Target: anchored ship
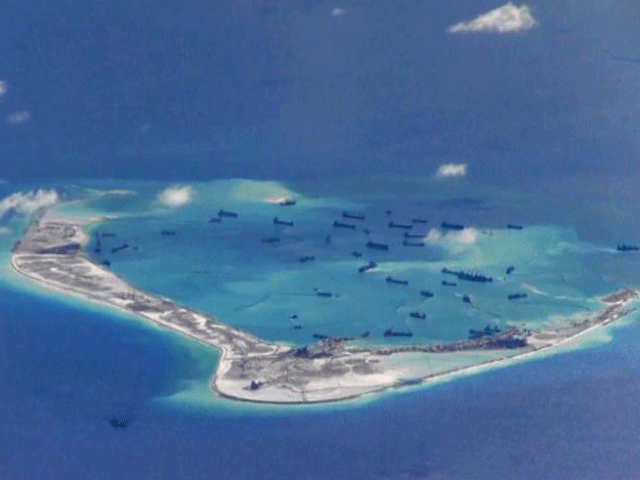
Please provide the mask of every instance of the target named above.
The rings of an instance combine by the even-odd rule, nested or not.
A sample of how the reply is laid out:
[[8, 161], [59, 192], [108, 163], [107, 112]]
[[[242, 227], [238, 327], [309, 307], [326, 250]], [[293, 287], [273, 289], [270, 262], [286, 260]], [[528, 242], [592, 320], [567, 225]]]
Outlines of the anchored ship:
[[360, 213], [352, 213], [345, 211], [342, 213], [342, 217], [347, 219], [364, 220], [365, 220], [365, 215]]
[[384, 335], [386, 337], [412, 337], [413, 333], [409, 331], [405, 332], [399, 332], [395, 331], [394, 332], [392, 328], [388, 328], [390, 329], [385, 330]]
[[279, 217], [274, 217], [273, 222], [273, 224], [278, 225], [289, 226], [293, 226], [295, 222], [291, 221], [284, 221], [277, 218]]
[[515, 293], [517, 294], [512, 294], [508, 295], [508, 300], [515, 300], [524, 298], [528, 297], [526, 293]]
[[354, 224], [350, 224], [337, 221], [334, 221], [333, 223], [333, 227], [338, 228], [354, 229], [356, 228]]
[[218, 216], [221, 217], [236, 218], [238, 217], [238, 213], [230, 211], [226, 211], [222, 209], [220, 209], [218, 213]]
[[366, 244], [367, 249], [368, 248], [388, 251], [390, 247], [386, 244], [378, 243], [370, 241]]
[[396, 279], [390, 276], [389, 276], [384, 280], [388, 283], [399, 284], [404, 285], [408, 285], [409, 281], [405, 280]]
[[388, 227], [391, 228], [403, 229], [408, 230], [412, 229], [413, 225], [411, 224], [401, 224], [395, 223], [392, 221], [391, 220], [388, 224]]
[[375, 262], [371, 261], [368, 264], [363, 266], [359, 267], [358, 271], [359, 273], [363, 273], [370, 270], [374, 269], [378, 266], [377, 265]]
[[454, 224], [443, 221], [441, 224], [441, 228], [443, 229], [458, 230], [463, 230], [464, 228], [464, 226], [460, 224]]

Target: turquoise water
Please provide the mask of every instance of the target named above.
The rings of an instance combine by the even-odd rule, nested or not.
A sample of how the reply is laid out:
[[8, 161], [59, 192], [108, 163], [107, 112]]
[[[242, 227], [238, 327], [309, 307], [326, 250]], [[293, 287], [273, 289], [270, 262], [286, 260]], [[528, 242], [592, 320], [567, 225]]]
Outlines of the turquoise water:
[[[100, 197], [82, 208], [120, 217], [95, 226], [96, 230], [117, 235], [102, 239], [103, 252], [95, 258], [110, 261], [112, 269], [137, 285], [189, 305], [264, 338], [304, 344], [310, 342], [314, 333], [336, 336], [357, 336], [369, 330], [371, 342], [380, 342], [385, 329], [412, 330], [415, 340], [448, 340], [465, 338], [469, 329], [493, 323], [503, 327], [513, 323], [539, 326], [552, 315], [566, 315], [598, 308], [597, 296], [619, 288], [622, 279], [606, 277], [606, 271], [621, 255], [609, 246], [583, 241], [572, 228], [541, 223], [529, 224], [522, 230], [507, 230], [506, 223], [520, 221], [500, 206], [504, 199], [447, 191], [448, 187], [432, 182], [423, 198], [415, 193], [426, 187], [422, 182], [377, 189], [374, 195], [330, 191], [324, 196], [272, 182], [234, 181], [194, 184], [194, 201], [182, 208], [162, 208], [155, 199], [164, 186], [158, 185], [130, 189], [136, 194]], [[441, 285], [443, 267], [479, 271], [496, 279], [486, 284], [459, 281], [456, 288]], [[403, 247], [402, 230], [389, 228], [387, 222], [406, 223], [417, 217], [426, 218], [429, 224], [416, 224], [412, 233], [430, 235], [424, 248]], [[355, 230], [332, 228], [332, 221], [341, 219], [343, 210], [364, 212], [365, 221], [352, 221], [358, 224]], [[442, 232], [439, 227], [441, 220], [462, 222], [470, 228], [461, 232]], [[208, 223], [221, 207], [239, 213], [239, 218]], [[389, 252], [372, 251], [364, 246], [370, 240], [390, 244]], [[282, 197], [297, 199], [297, 205], [285, 208], [270, 202]], [[362, 275], [356, 270], [372, 259], [379, 267]], [[409, 281], [408, 286], [385, 283], [387, 275]], [[295, 222], [293, 228], [273, 225], [273, 217]], [[529, 296], [519, 301], [507, 301], [508, 294], [523, 292]], [[132, 247], [112, 255], [110, 249], [126, 242]], [[427, 320], [411, 319], [410, 311], [426, 312]], [[314, 289], [331, 292], [334, 298], [317, 297]], [[280, 237], [278, 244], [264, 244], [262, 238]], [[424, 288], [436, 294], [427, 300], [419, 294]], [[314, 255], [315, 261], [300, 263], [301, 256]], [[462, 302], [463, 294], [471, 295], [473, 305]], [[512, 275], [504, 273], [509, 264], [517, 267]], [[177, 232], [172, 237], [159, 234], [168, 229]], [[362, 252], [363, 258], [353, 258], [352, 251]]]

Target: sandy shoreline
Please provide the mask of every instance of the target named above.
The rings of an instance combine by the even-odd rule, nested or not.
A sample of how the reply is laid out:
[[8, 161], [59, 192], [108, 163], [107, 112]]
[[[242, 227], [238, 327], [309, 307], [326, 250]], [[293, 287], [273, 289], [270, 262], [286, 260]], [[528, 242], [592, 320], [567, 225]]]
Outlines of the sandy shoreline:
[[[42, 219], [33, 223], [11, 252], [11, 268], [16, 272], [51, 290], [113, 307], [128, 314], [133, 314], [220, 350], [222, 355], [209, 385], [214, 393], [226, 398], [250, 402], [274, 404], [307, 404], [348, 400], [393, 389], [448, 380], [457, 376], [478, 372], [531, 357], [558, 347], [621, 318], [628, 313], [626, 306], [639, 297], [636, 289], [626, 289], [604, 298], [605, 309], [589, 315], [583, 322], [574, 322], [566, 328], [542, 330], [528, 334], [524, 348], [498, 348], [489, 344], [478, 344], [468, 341], [458, 342], [463, 350], [434, 351], [432, 346], [363, 349], [350, 346], [348, 342], [331, 340], [318, 342], [307, 350], [297, 349], [282, 343], [264, 341], [216, 319], [175, 303], [169, 299], [147, 293], [131, 285], [103, 266], [91, 261], [84, 252], [89, 237], [80, 225], [68, 221]], [[434, 370], [424, 359], [441, 359], [446, 365]], [[476, 358], [463, 352], [477, 354], [483, 358]]]

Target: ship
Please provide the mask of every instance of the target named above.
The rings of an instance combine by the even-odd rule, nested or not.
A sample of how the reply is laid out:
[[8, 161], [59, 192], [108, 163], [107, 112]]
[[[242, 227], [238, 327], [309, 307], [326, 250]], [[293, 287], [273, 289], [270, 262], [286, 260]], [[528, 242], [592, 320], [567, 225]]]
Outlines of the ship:
[[366, 245], [367, 248], [389, 251], [389, 246], [386, 244], [369, 241]]
[[129, 424], [130, 423], [129, 419], [124, 418], [120, 420], [116, 418], [111, 418], [109, 421], [110, 425], [114, 428], [122, 428], [122, 429], [126, 428]]
[[513, 266], [509, 266], [506, 270], [506, 274], [512, 274], [515, 269], [515, 267]]
[[457, 284], [453, 282], [449, 282], [444, 280], [440, 283], [444, 286], [450, 286], [454, 287], [458, 285]]
[[289, 199], [283, 199], [279, 201], [278, 205], [281, 206], [292, 206], [296, 205], [297, 202], [295, 200]]
[[330, 292], [320, 291], [316, 291], [316, 295], [320, 297], [329, 298], [335, 296]]
[[413, 220], [412, 218], [412, 223], [426, 224], [428, 220], [419, 218], [414, 218]]
[[486, 276], [482, 274], [476, 273], [472, 273], [466, 272], [462, 270], [457, 271], [448, 269], [446, 267], [442, 267], [441, 273], [454, 275], [460, 280], [485, 283], [486, 282], [491, 282], [493, 281], [492, 277]]
[[411, 311], [409, 315], [411, 318], [422, 319], [426, 319], [426, 314], [423, 312], [415, 311]]
[[443, 229], [458, 230], [463, 230], [464, 228], [464, 226], [460, 224], [454, 224], [443, 221], [441, 224], [441, 228]]
[[360, 258], [364, 255], [362, 253], [357, 251], [353, 251], [352, 253], [351, 251], [351, 255], [356, 258]]
[[359, 267], [358, 271], [359, 273], [363, 273], [370, 270], [374, 269], [378, 266], [377, 265], [375, 262], [371, 261], [366, 265], [362, 265], [364, 266]]
[[405, 240], [403, 242], [403, 246], [416, 247], [423, 247], [426, 245], [422, 242], [412, 242]]
[[293, 226], [295, 222], [291, 221], [284, 221], [277, 218], [279, 217], [274, 217], [273, 222], [273, 224], [278, 225], [289, 226]]
[[399, 332], [395, 331], [394, 332], [392, 328], [388, 328], [390, 329], [385, 330], [384, 335], [386, 337], [412, 337], [413, 333], [409, 331], [405, 332]]
[[300, 257], [299, 261], [300, 263], [304, 263], [315, 260], [315, 256], [311, 255], [308, 255]]
[[161, 235], [166, 236], [172, 236], [176, 235], [176, 231], [174, 230], [161, 230]]
[[640, 248], [636, 245], [632, 245], [621, 243], [620, 243], [616, 246], [617, 251], [636, 251], [640, 250]]
[[508, 229], [521, 230], [523, 229], [523, 226], [514, 224], [508, 224], [507, 227]]
[[280, 242], [280, 238], [278, 237], [264, 237], [266, 238], [262, 238], [262, 243], [276, 243]]
[[412, 229], [413, 225], [411, 224], [401, 224], [395, 223], [392, 221], [391, 220], [388, 224], [388, 227], [391, 228], [395, 228], [408, 230]]
[[325, 339], [329, 338], [329, 336], [321, 334], [315, 333], [313, 334], [313, 338], [318, 339]]
[[431, 298], [435, 296], [434, 295], [431, 291], [425, 290], [421, 290], [420, 293], [420, 295], [427, 298]]
[[404, 232], [403, 238], [422, 238], [426, 235], [422, 234], [412, 234], [408, 232]]
[[342, 213], [342, 217], [347, 219], [364, 220], [365, 220], [365, 216], [364, 214], [356, 213], [352, 213], [345, 211]]
[[356, 228], [354, 224], [350, 224], [337, 221], [334, 221], [333, 223], [333, 227], [338, 228], [354, 229]]
[[492, 277], [489, 277], [482, 274], [474, 274], [462, 271], [456, 273], [458, 278], [458, 279], [473, 282], [477, 282], [484, 283], [493, 281]]
[[365, 338], [369, 337], [370, 333], [370, 331], [367, 331], [363, 333], [360, 336], [360, 338]]
[[472, 300], [470, 295], [466, 294], [464, 294], [462, 300], [463, 298], [463, 302], [468, 304], [472, 304]]
[[95, 253], [101, 253], [102, 249], [100, 238], [99, 234], [96, 231], [95, 238], [95, 250], [94, 248]]
[[116, 253], [119, 251], [129, 248], [129, 244], [125, 243], [120, 246], [112, 248], [111, 251], [112, 253]]
[[388, 283], [399, 284], [404, 285], [408, 285], [409, 281], [405, 280], [396, 279], [390, 276], [389, 276], [384, 280]]
[[507, 296], [508, 300], [515, 300], [524, 298], [528, 297], [526, 293], [517, 293], [515, 294], [511, 294]]
[[230, 211], [226, 211], [222, 209], [220, 209], [218, 213], [218, 216], [221, 217], [236, 218], [238, 217], [238, 213]]
[[470, 329], [469, 332], [469, 339], [475, 339], [487, 336], [491, 336], [500, 333], [500, 329], [496, 326], [487, 325], [484, 329], [480, 330]]

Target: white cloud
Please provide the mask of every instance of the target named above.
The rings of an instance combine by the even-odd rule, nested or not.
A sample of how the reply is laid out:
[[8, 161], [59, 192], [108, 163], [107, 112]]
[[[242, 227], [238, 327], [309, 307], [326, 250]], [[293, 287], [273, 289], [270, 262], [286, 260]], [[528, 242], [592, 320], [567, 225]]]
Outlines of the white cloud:
[[20, 124], [26, 122], [30, 119], [30, 115], [28, 111], [24, 110], [25, 111], [21, 111], [13, 113], [7, 116], [5, 120], [7, 124], [14, 124], [12, 125]]
[[478, 237], [478, 230], [474, 228], [466, 228], [461, 231], [455, 235], [455, 239], [460, 243], [465, 244], [474, 244]]
[[536, 26], [538, 22], [534, 17], [530, 9], [527, 5], [523, 4], [519, 7], [511, 2], [479, 16], [473, 20], [460, 22], [448, 28], [446, 32], [453, 33], [481, 32], [508, 33], [522, 31], [530, 29]]
[[424, 242], [429, 245], [434, 245], [438, 243], [441, 239], [443, 235], [441, 231], [437, 229], [431, 229], [426, 237], [425, 236]]
[[158, 195], [158, 202], [164, 206], [172, 208], [178, 208], [186, 205], [191, 202], [195, 194], [195, 189], [188, 185], [176, 185], [165, 189], [165, 190]]
[[337, 7], [333, 9], [331, 13], [333, 17], [338, 17], [346, 14], [347, 13], [346, 9], [339, 7]]
[[466, 176], [467, 170], [467, 164], [459, 164], [449, 163], [440, 165], [436, 173], [437, 177], [440, 178], [459, 177]]
[[40, 190], [23, 193], [24, 192], [17, 192], [5, 198], [0, 201], [0, 215], [4, 215], [8, 211], [13, 209], [19, 213], [25, 214], [29, 214], [33, 213], [40, 208], [44, 208], [52, 206], [58, 203], [61, 200], [56, 190]]

